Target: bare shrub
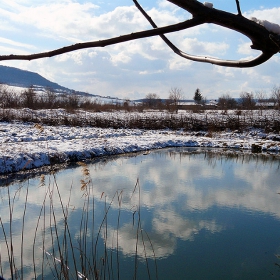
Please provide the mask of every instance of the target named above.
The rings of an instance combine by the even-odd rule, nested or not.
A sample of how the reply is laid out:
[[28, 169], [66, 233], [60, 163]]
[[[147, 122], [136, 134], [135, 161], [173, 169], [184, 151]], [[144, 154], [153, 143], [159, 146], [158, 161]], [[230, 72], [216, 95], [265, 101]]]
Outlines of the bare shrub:
[[179, 103], [183, 98], [183, 92], [181, 88], [173, 87], [175, 88], [171, 88], [169, 92], [169, 102], [170, 110], [178, 112], [179, 104]]
[[274, 86], [271, 93], [271, 98], [274, 104], [274, 106], [277, 110], [278, 109], [280, 108], [280, 86]]
[[3, 108], [16, 108], [20, 106], [20, 99], [13, 90], [8, 89], [7, 85], [1, 84], [0, 85], [0, 107]]
[[36, 109], [37, 101], [37, 96], [36, 92], [32, 86], [29, 87], [29, 88], [23, 91], [22, 91], [21, 95], [22, 105], [23, 107], [32, 109]]
[[266, 94], [265, 92], [260, 90], [261, 91], [256, 91], [255, 95], [257, 100], [257, 107], [259, 110], [261, 116], [263, 112], [263, 111], [267, 105], [266, 106], [267, 101]]
[[237, 101], [228, 94], [225, 94], [220, 97], [219, 97], [218, 101], [218, 105], [217, 103], [219, 109], [225, 110], [225, 111], [229, 109], [235, 109], [237, 106]]
[[240, 95], [240, 102], [239, 102], [242, 109], [250, 110], [254, 109], [254, 108], [256, 104], [255, 100], [254, 99], [254, 95], [253, 93], [243, 92]]
[[157, 109], [161, 107], [162, 103], [161, 99], [159, 95], [155, 93], [148, 93], [145, 98], [143, 102], [143, 105], [148, 108], [150, 108]]

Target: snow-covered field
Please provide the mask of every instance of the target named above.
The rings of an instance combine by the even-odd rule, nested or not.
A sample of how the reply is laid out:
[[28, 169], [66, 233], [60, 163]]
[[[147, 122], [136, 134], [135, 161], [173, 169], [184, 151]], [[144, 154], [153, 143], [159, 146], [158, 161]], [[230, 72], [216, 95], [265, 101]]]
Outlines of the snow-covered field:
[[251, 130], [241, 133], [234, 131], [205, 133], [201, 132], [188, 132], [181, 130], [177, 131], [165, 130], [119, 129], [115, 129], [109, 128], [105, 129], [90, 127], [50, 126], [34, 124], [26, 124], [17, 122], [13, 123], [1, 122], [0, 127], [0, 174], [13, 172], [45, 166], [54, 163], [63, 163], [71, 161], [78, 161], [106, 155], [113, 155], [141, 151], [145, 152], [152, 149], [158, 149], [168, 147], [197, 147], [232, 148], [238, 150], [251, 151], [253, 145], [257, 145], [262, 152], [277, 154], [280, 150], [280, 135], [273, 133], [265, 133], [259, 130]]

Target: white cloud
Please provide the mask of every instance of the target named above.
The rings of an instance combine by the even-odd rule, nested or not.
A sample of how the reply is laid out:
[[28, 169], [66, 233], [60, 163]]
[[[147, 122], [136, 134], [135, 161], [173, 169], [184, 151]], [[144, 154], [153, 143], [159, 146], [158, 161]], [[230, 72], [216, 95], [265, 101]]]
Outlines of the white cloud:
[[151, 44], [151, 50], [154, 51], [164, 51], [168, 49], [168, 47], [163, 40], [159, 37], [155, 37], [147, 39], [150, 44]]
[[166, 8], [170, 10], [177, 11], [179, 9], [178, 6], [175, 5], [171, 3], [164, 0], [160, 0], [159, 2], [158, 0], [158, 6], [161, 8]]
[[153, 8], [149, 11], [148, 12], [149, 16], [151, 17], [158, 27], [163, 26], [171, 24], [174, 24], [187, 19], [185, 18], [183, 19], [180, 15], [170, 12], [170, 10], [158, 10], [157, 8]]
[[114, 65], [118, 65], [118, 63], [129, 63], [131, 61], [131, 57], [130, 57], [125, 53], [127, 52], [121, 52], [115, 55], [111, 55], [111, 60]]
[[221, 42], [202, 42], [200, 41], [196, 38], [186, 38], [181, 44], [185, 51], [190, 53], [193, 54], [217, 54], [217, 53], [221, 54], [225, 54], [225, 52], [229, 49], [229, 45], [225, 43]]
[[155, 231], [159, 233], [159, 235], [166, 236], [174, 236], [183, 240], [193, 240], [195, 235], [199, 233], [202, 229], [207, 230], [213, 233], [221, 231], [223, 228], [217, 224], [214, 220], [210, 221], [198, 220], [199, 221], [185, 219], [173, 211], [167, 211], [163, 212], [157, 211], [153, 220], [153, 224]]
[[247, 42], [245, 43], [239, 44], [238, 47], [238, 53], [244, 55], [251, 55], [255, 53], [256, 51], [251, 49], [251, 47], [249, 47], [253, 44], [251, 42]]
[[280, 24], [279, 13], [280, 15], [280, 7], [274, 7], [276, 8], [269, 9], [255, 10], [248, 12], [244, 13], [244, 16], [249, 17], [247, 18], [255, 17], [262, 20], [267, 20], [275, 23]]
[[24, 50], [16, 48], [12, 47], [4, 46], [0, 46], [0, 52], [3, 54], [19, 54], [19, 53], [24, 55], [25, 54], [30, 54], [26, 51], [22, 51]]
[[[176, 241], [174, 237], [170, 237], [153, 233], [149, 233], [149, 239], [146, 234], [141, 235], [142, 242], [138, 242], [139, 237], [135, 228], [130, 224], [126, 224], [119, 229], [118, 230], [118, 236], [115, 229], [109, 228], [108, 231], [108, 240], [112, 241], [112, 244], [107, 244], [107, 246], [113, 248], [117, 248], [123, 252], [126, 255], [134, 256], [136, 248], [135, 247], [137, 243], [137, 252], [139, 257], [143, 258], [154, 258], [155, 255], [158, 258], [168, 257], [168, 256], [173, 254], [176, 246]], [[145, 243], [145, 247], [143, 246], [143, 241]]]
[[[62, 85], [78, 90], [84, 90], [92, 93], [116, 96], [132, 96], [138, 98], [143, 97], [150, 92], [156, 92], [164, 98], [168, 96], [168, 89], [175, 86], [181, 87], [186, 93], [186, 98], [192, 98], [195, 90], [198, 86], [206, 96], [214, 97], [223, 92], [228, 92], [238, 97], [241, 88], [250, 91], [264, 86], [268, 89], [278, 82], [279, 59], [277, 55], [263, 65], [256, 67], [254, 71], [221, 67], [189, 61], [174, 54], [162, 40], [159, 36], [133, 41], [103, 48], [88, 49], [84, 51], [78, 51], [53, 58], [29, 62], [17, 61], [3, 62], [2, 64], [18, 67], [36, 72]], [[27, 54], [28, 50], [44, 51], [57, 48], [77, 42], [90, 41], [117, 36], [151, 28], [148, 22], [132, 3], [127, 6], [120, 6], [110, 11], [105, 11], [104, 7], [99, 7], [93, 3], [68, 0], [59, 1], [49, 0], [41, 1], [21, 0], [11, 1], [4, 0], [0, 4], [0, 13], [3, 23], [0, 27], [2, 31], [0, 42], [0, 50], [2, 54], [19, 53]], [[245, 57], [256, 57], [256, 52], [250, 49], [250, 43], [236, 33], [216, 26], [207, 24], [195, 28], [167, 35], [182, 51], [199, 55], [206, 55], [228, 59], [237, 59]], [[161, 26], [185, 20], [189, 15], [166, 1], [161, 1], [147, 10], [157, 24]], [[279, 23], [279, 8], [267, 10], [252, 11], [246, 15], [268, 20]], [[76, 77], [78, 73], [88, 73], [93, 74]], [[238, 41], [238, 48], [233, 48]], [[6, 33], [7, 28], [12, 31]]]
[[165, 72], [162, 70], [154, 71], [150, 71], [144, 70], [146, 71], [140, 71], [139, 74], [142, 75], [146, 75], [157, 74]]
[[0, 38], [0, 44], [4, 44], [13, 46], [17, 47], [21, 47], [27, 49], [34, 49], [35, 47], [33, 45], [29, 44], [27, 44], [16, 41], [1, 37]]
[[185, 59], [174, 54], [170, 60], [169, 61], [169, 69], [172, 70], [183, 70], [187, 68], [193, 64], [193, 62], [189, 60]]
[[215, 66], [215, 69], [217, 72], [218, 73], [225, 77], [229, 77], [234, 78], [235, 76], [235, 69], [231, 68], [225, 68], [217, 66]]
[[32, 6], [27, 8], [23, 8], [17, 13], [13, 13], [12, 19], [14, 22], [21, 23], [25, 25], [31, 25], [44, 32], [50, 33], [57, 36], [81, 36], [85, 32], [85, 28], [87, 25], [86, 32], [91, 24], [91, 11], [96, 8], [96, 5], [88, 3], [84, 4], [74, 3], [53, 3], [49, 5]]

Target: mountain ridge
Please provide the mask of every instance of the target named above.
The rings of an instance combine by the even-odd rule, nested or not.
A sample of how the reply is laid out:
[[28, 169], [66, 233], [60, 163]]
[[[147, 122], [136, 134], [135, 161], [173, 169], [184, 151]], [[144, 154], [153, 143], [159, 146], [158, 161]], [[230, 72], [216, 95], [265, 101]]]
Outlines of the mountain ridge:
[[80, 95], [93, 96], [98, 96], [96, 95], [90, 94], [85, 92], [73, 90], [60, 85], [57, 83], [52, 82], [39, 74], [38, 73], [13, 67], [0, 65], [0, 84], [6, 84], [10, 86], [15, 86], [19, 87], [28, 88], [31, 86], [42, 88], [50, 88], [56, 92], [59, 93], [63, 92], [69, 94], [73, 92]]

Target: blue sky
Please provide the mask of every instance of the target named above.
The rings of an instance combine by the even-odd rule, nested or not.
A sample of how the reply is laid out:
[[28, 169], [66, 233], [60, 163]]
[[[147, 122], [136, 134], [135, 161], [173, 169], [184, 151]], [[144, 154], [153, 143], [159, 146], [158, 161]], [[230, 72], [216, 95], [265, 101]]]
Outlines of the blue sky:
[[[90, 49], [74, 52], [51, 58], [32, 61], [16, 61], [0, 62], [3, 65], [12, 66], [36, 72], [53, 81], [70, 88], [104, 96], [114, 96], [133, 99], [142, 98], [149, 93], [156, 93], [163, 98], [167, 98], [170, 89], [174, 87], [181, 88], [186, 98], [192, 99], [196, 88], [200, 88], [203, 95], [208, 99], [215, 99], [225, 93], [237, 98], [242, 91], [254, 92], [262, 91], [269, 96], [273, 87], [279, 85], [280, 67], [280, 54], [276, 55], [269, 61], [262, 65], [248, 69], [237, 69], [221, 67], [185, 60], [175, 55], [162, 41], [159, 37], [154, 37], [103, 48]], [[13, 0], [0, 0], [0, 54], [27, 54], [45, 51], [80, 42], [97, 40], [121, 35], [151, 28], [147, 22], [135, 7], [132, 0], [121, 0], [109, 1], [97, 0], [93, 1], [81, 0]], [[250, 41], [244, 36], [232, 31], [212, 25], [205, 25], [167, 36], [184, 51], [191, 53], [229, 59], [244, 59], [260, 54], [250, 49]], [[165, 0], [139, 0], [140, 3], [159, 26], [178, 22], [190, 18], [189, 14]], [[253, 16], [280, 24], [280, 2], [273, 0], [240, 0], [242, 12], [247, 18]], [[214, 8], [236, 13], [236, 7], [235, 0], [214, 0]]]

